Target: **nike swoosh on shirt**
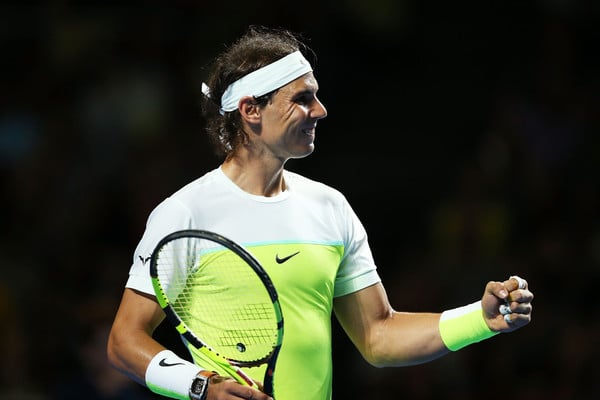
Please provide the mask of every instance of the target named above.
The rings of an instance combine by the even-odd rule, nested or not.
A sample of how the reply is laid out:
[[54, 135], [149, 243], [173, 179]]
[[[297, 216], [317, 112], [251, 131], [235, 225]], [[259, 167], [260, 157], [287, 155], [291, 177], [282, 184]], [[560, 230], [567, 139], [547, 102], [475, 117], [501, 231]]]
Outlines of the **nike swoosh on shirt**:
[[276, 254], [276, 258], [275, 258], [277, 263], [280, 264], [281, 264], [287, 261], [296, 255], [299, 254], [299, 251], [298, 251], [294, 253], [282, 258], [279, 258], [278, 254]]
[[168, 363], [166, 362], [166, 358], [164, 358], [160, 360], [159, 363], [160, 366], [167, 367], [179, 365], [185, 365], [182, 363]]

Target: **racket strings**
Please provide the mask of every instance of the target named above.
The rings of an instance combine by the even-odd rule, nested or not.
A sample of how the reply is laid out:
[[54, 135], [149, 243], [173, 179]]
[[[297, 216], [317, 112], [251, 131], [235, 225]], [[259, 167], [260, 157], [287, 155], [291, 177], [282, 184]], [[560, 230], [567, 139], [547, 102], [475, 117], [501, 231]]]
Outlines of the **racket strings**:
[[157, 265], [159, 279], [163, 281], [166, 296], [176, 312], [192, 332], [207, 345], [226, 358], [241, 364], [258, 363], [269, 357], [277, 343], [278, 335], [277, 316], [270, 296], [259, 277], [243, 258], [232, 251], [207, 240], [198, 238], [192, 239], [186, 238], [184, 244], [174, 241], [162, 250]]
[[247, 304], [244, 310], [237, 310], [234, 318], [241, 320], [271, 320], [273, 317], [273, 308], [271, 303], [268, 304], [262, 303], [258, 304]]

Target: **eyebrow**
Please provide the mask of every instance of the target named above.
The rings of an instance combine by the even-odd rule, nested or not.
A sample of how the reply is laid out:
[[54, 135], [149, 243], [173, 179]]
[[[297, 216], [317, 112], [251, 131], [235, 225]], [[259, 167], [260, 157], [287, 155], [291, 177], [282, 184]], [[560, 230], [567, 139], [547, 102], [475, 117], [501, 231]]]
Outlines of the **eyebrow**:
[[299, 91], [294, 94], [294, 97], [299, 96], [310, 95], [314, 95], [316, 92], [316, 90], [304, 89], [300, 91]]
[[318, 91], [319, 87], [317, 83], [316, 85], [316, 82], [312, 82], [308, 84], [304, 84], [302, 89], [297, 92], [297, 94], [314, 94]]

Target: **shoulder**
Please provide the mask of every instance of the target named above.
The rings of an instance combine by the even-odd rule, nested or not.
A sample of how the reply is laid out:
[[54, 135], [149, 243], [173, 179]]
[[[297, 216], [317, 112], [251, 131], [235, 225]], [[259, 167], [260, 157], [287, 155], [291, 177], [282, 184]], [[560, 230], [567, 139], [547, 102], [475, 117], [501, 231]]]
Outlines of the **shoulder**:
[[284, 178], [289, 185], [291, 191], [310, 195], [335, 201], [341, 201], [345, 202], [345, 196], [337, 189], [327, 184], [307, 177], [291, 171], [285, 170], [284, 173]]
[[221, 174], [222, 174], [218, 168], [209, 171], [203, 175], [192, 181], [188, 183], [172, 194], [171, 197], [185, 197], [185, 196], [195, 192], [212, 188], [218, 185], [222, 182]]
[[207, 172], [203, 175], [188, 183], [170, 195], [166, 200], [168, 202], [178, 202], [193, 208], [197, 206], [200, 200], [204, 203], [216, 198], [221, 198], [224, 194], [229, 192], [228, 183], [223, 173], [218, 167]]
[[164, 218], [175, 218], [180, 215], [192, 215], [191, 210], [197, 208], [199, 198], [204, 199], [212, 198], [212, 194], [216, 193], [219, 179], [218, 169], [213, 169], [200, 177], [188, 183], [165, 198], [153, 209], [150, 215], [150, 219], [157, 218], [157, 216], [167, 216]]

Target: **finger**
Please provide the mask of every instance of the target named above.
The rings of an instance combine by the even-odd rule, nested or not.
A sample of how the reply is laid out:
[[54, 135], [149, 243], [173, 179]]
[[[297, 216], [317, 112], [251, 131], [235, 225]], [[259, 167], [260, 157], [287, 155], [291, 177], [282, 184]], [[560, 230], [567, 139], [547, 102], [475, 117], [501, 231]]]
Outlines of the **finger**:
[[510, 276], [509, 281], [512, 280], [516, 281], [517, 284], [517, 288], [513, 290], [520, 289], [526, 289], [527, 287], [527, 281], [519, 276], [513, 275], [514, 276]]
[[221, 396], [226, 396], [226, 398], [244, 399], [247, 400], [251, 399], [254, 400], [272, 400], [272, 398], [266, 394], [252, 387], [247, 386], [239, 383], [235, 380], [231, 378], [225, 377], [223, 378], [218, 385], [209, 386], [209, 388], [215, 388], [220, 385], [220, 390]]
[[531, 302], [522, 302], [522, 303], [514, 301], [510, 302], [507, 301], [506, 303], [499, 306], [499, 310], [500, 314], [505, 316], [509, 314], [530, 314], [532, 310]]
[[244, 389], [248, 390], [241, 396], [245, 399], [250, 400], [256, 400], [271, 399], [271, 397], [270, 397], [264, 393], [263, 393], [252, 388], [247, 387]]
[[531, 314], [530, 312], [528, 313], [515, 313], [507, 314], [503, 316], [504, 320], [508, 325], [510, 327], [518, 327], [523, 326], [527, 324], [531, 321]]
[[[525, 281], [523, 289], [517, 288], [510, 290], [508, 296], [504, 298], [505, 304], [510, 305], [513, 312], [514, 313], [519, 303], [531, 303], [534, 297], [533, 293], [529, 290], [527, 281]], [[515, 285], [516, 280], [510, 279], [505, 282], [505, 286]]]
[[238, 384], [235, 391], [231, 392], [242, 399], [251, 400], [265, 400], [272, 399], [268, 395], [262, 392], [251, 387], [240, 385]]
[[[512, 311], [509, 304], [501, 304], [499, 307], [499, 313], [505, 316], [512, 313]], [[505, 319], [506, 321], [506, 318]]]
[[509, 289], [510, 293], [505, 299], [505, 303], [500, 305], [498, 309], [501, 315], [503, 315], [505, 320], [508, 324], [510, 318], [506, 316], [515, 312], [519, 312], [519, 310], [512, 308], [518, 306], [510, 303], [513, 302], [518, 301], [520, 292], [515, 292], [518, 290], [527, 290], [527, 284], [526, 280], [516, 275], [508, 277], [510, 278], [506, 282], [505, 280], [504, 286], [508, 288], [513, 287], [516, 283], [516, 287], [513, 289]]

